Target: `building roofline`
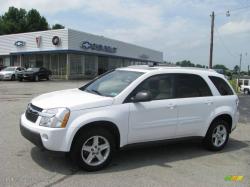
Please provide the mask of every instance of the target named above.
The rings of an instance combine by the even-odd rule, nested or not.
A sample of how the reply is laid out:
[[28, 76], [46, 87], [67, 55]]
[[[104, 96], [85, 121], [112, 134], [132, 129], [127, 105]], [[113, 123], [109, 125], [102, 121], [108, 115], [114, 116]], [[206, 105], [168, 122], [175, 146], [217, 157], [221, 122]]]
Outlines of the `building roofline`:
[[16, 35], [27, 34], [34, 33], [36, 33], [40, 32], [38, 33], [43, 32], [47, 32], [61, 30], [69, 30], [66, 28], [62, 29], [56, 29], [46, 30], [40, 31], [26, 32], [12, 34], [8, 34], [0, 35], [0, 37], [9, 36], [14, 35], [12, 36]]

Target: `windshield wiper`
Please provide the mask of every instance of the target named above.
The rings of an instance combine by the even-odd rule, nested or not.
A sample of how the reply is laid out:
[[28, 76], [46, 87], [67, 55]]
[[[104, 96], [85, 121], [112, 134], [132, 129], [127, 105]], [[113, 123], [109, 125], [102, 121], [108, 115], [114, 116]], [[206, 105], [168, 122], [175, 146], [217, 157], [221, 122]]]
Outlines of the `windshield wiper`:
[[102, 95], [99, 91], [95, 90], [92, 89], [91, 91], [97, 94], [102, 96]]
[[93, 89], [89, 90], [90, 89], [85, 89], [84, 91], [95, 93], [98, 95], [102, 96], [102, 94], [98, 91]]

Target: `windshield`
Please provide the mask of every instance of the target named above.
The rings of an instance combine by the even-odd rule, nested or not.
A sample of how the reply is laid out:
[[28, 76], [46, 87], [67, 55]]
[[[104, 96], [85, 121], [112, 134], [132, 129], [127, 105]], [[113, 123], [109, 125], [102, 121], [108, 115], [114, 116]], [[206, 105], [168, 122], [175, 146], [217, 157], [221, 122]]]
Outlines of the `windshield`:
[[8, 67], [4, 69], [2, 70], [4, 71], [15, 71], [16, 68], [14, 67]]
[[27, 71], [39, 71], [39, 68], [28, 68]]
[[118, 70], [116, 70], [102, 76], [99, 78], [80, 88], [80, 90], [96, 94], [104, 96], [113, 97], [117, 96], [120, 92], [121, 92], [130, 84], [140, 76], [144, 73], [141, 72], [129, 71]]

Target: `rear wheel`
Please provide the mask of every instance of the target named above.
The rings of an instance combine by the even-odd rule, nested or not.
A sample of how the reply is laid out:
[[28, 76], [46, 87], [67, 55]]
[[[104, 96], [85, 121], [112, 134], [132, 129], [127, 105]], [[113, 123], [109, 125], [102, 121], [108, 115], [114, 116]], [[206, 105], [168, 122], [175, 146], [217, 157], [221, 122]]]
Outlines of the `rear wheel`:
[[228, 141], [229, 135], [229, 125], [227, 121], [223, 120], [215, 120], [211, 125], [207, 133], [205, 138], [204, 139], [204, 144], [209, 150], [218, 151], [224, 148]]
[[244, 89], [244, 94], [249, 94], [250, 93], [249, 89]]
[[115, 143], [114, 136], [108, 131], [105, 129], [97, 128], [95, 129], [88, 129], [81, 133], [80, 134], [77, 138], [72, 148], [71, 152], [71, 156], [72, 160], [78, 163], [80, 167], [87, 171], [97, 171], [107, 166], [111, 161], [113, 155], [115, 151]]

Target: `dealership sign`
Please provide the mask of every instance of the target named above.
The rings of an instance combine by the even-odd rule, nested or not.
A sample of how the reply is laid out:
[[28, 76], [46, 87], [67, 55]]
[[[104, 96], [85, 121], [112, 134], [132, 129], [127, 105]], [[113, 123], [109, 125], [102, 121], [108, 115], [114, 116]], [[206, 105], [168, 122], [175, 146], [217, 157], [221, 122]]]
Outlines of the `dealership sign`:
[[81, 43], [80, 47], [86, 50], [90, 50], [88, 49], [92, 50], [105, 52], [112, 53], [116, 53], [117, 49], [116, 47], [109, 46], [100, 44], [92, 43], [88, 41], [85, 41], [81, 42]]
[[17, 41], [13, 44], [18, 47], [22, 47], [25, 46], [25, 42], [23, 41]]
[[37, 36], [36, 38], [36, 42], [38, 49], [40, 47], [42, 38], [41, 36]]

